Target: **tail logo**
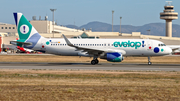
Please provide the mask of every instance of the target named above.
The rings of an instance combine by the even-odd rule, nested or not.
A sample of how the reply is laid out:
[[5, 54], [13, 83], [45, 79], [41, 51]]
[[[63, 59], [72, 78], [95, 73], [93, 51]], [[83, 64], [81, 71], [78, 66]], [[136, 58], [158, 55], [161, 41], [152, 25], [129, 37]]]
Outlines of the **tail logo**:
[[29, 31], [29, 27], [27, 25], [23, 24], [22, 26], [21, 24], [20, 31], [22, 34], [27, 34]]
[[49, 45], [51, 43], [48, 41], [47, 40], [46, 45]]

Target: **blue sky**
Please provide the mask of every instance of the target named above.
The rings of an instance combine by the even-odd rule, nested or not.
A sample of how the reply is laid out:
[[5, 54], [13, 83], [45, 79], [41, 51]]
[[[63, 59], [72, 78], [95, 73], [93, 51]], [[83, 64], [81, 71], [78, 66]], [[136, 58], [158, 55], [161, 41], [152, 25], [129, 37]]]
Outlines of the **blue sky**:
[[[111, 24], [112, 22], [112, 10], [114, 10], [114, 25], [119, 25], [120, 21], [120, 16], [122, 16], [122, 25], [128, 25], [139, 26], [150, 23], [157, 23], [155, 22], [165, 23], [165, 21], [160, 19], [160, 12], [163, 12], [164, 8], [165, 3], [166, 4], [165, 0], [0, 0], [1, 2], [0, 10], [1, 14], [0, 18], [0, 22], [14, 24], [13, 12], [22, 12], [28, 20], [32, 20], [32, 16], [34, 16], [35, 15], [38, 20], [40, 15], [43, 20], [44, 16], [48, 15], [48, 20], [52, 20], [52, 13], [49, 8], [56, 8], [55, 15], [55, 19], [59, 25], [66, 25], [70, 24], [74, 25], [74, 21], [76, 26], [80, 26], [92, 21], [98, 21], [107, 23]], [[172, 4], [175, 6], [174, 11], [180, 13], [180, 0], [173, 0]], [[180, 26], [180, 18], [177, 20], [173, 20], [173, 24], [179, 24]]]

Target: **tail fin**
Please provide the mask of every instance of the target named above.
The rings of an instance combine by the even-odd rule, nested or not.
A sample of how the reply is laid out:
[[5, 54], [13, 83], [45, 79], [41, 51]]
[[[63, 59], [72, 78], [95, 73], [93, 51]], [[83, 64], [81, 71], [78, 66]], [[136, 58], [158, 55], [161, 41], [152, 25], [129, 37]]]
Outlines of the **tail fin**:
[[28, 20], [26, 19], [22, 13], [14, 13], [14, 17], [16, 25], [17, 31], [19, 35], [19, 40], [16, 41], [23, 42], [28, 42], [32, 43], [32, 46], [25, 46], [28, 48], [33, 48], [39, 40], [41, 37], [34, 27], [30, 24]]

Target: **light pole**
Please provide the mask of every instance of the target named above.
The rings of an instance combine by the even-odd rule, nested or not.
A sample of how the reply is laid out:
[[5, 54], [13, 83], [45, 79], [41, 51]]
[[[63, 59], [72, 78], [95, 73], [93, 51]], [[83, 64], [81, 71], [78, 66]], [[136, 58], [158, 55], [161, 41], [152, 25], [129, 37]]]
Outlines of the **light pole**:
[[58, 9], [50, 9], [53, 13], [53, 39], [54, 37], [54, 12]]
[[112, 33], [113, 31], [113, 16], [114, 10], [112, 10]]
[[120, 17], [120, 32], [122, 36], [121, 29], [121, 21], [122, 17]]
[[151, 32], [150, 28], [149, 30], [147, 30], [149, 33], [148, 33], [150, 36], [150, 30]]

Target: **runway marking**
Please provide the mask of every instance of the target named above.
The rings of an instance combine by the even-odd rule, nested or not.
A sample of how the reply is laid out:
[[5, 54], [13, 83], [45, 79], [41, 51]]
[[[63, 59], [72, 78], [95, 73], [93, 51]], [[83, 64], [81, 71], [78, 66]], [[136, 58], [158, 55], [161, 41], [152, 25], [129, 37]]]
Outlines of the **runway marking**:
[[68, 70], [66, 69], [75, 70], [119, 70], [136, 71], [180, 71], [180, 64], [154, 64], [150, 65], [144, 64], [131, 64], [125, 63], [119, 64], [101, 63], [97, 65], [92, 65], [89, 63], [25, 63], [9, 62], [7, 63], [0, 63], [0, 69], [47, 69], [64, 70]]

